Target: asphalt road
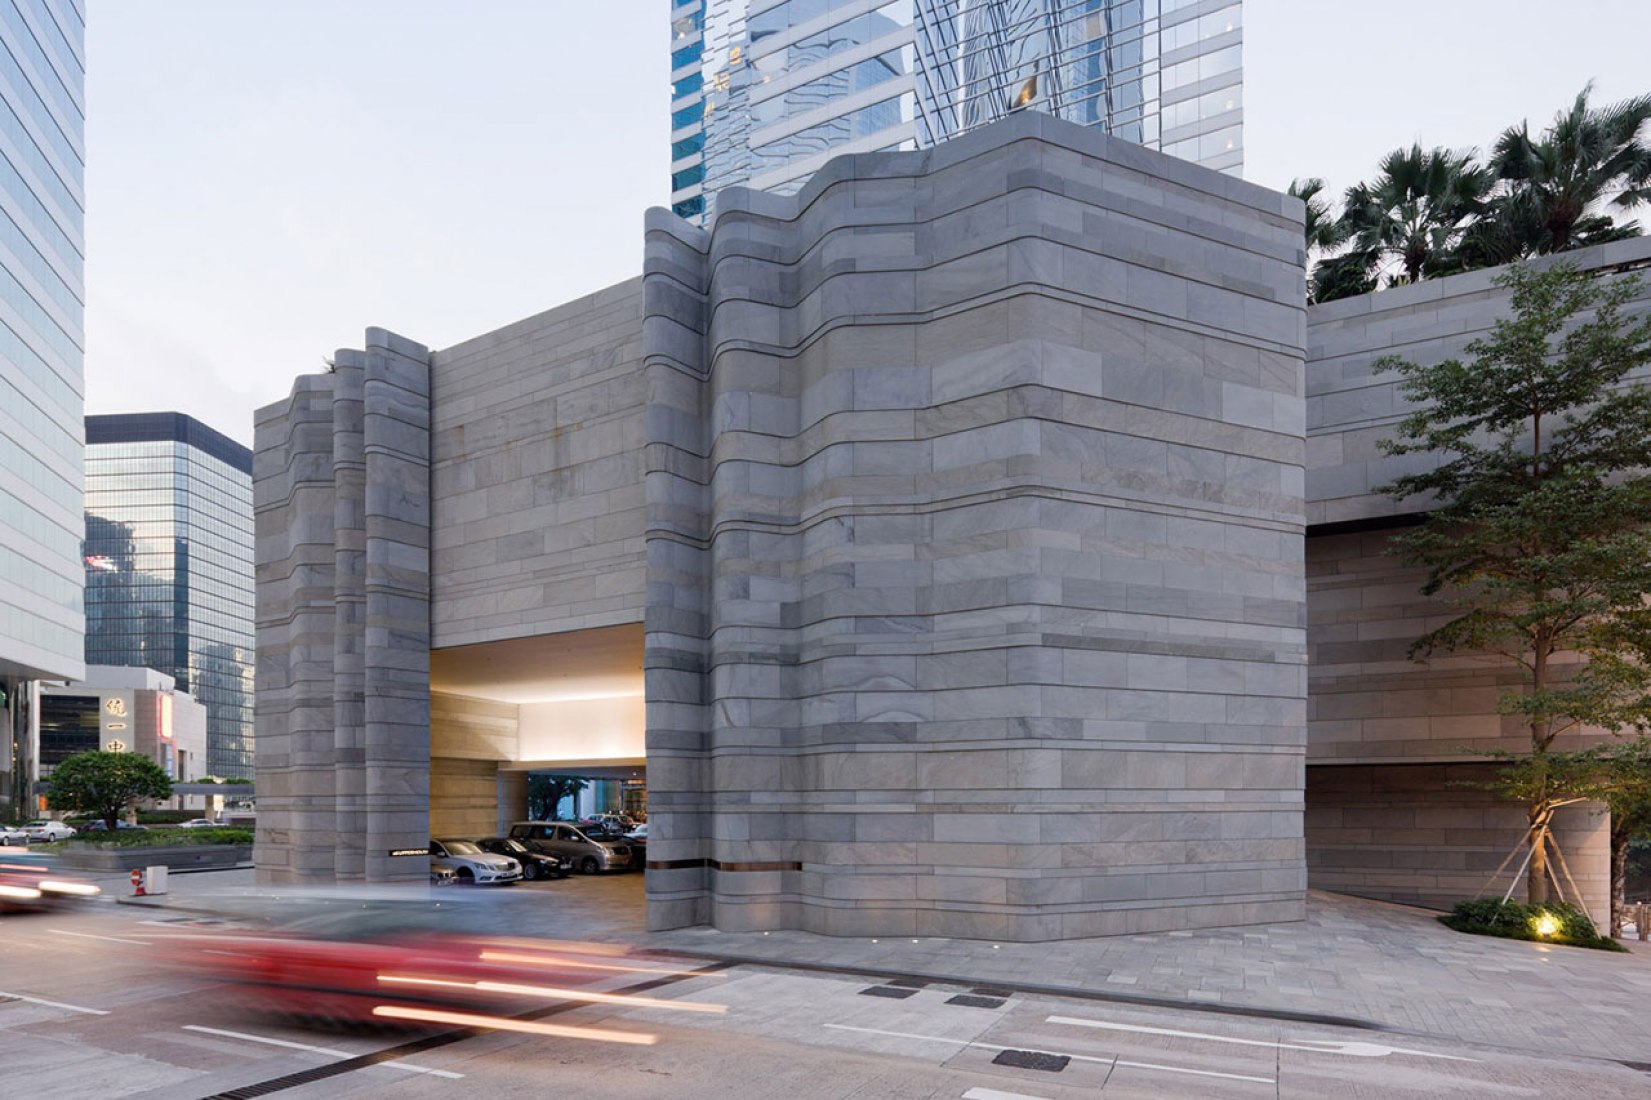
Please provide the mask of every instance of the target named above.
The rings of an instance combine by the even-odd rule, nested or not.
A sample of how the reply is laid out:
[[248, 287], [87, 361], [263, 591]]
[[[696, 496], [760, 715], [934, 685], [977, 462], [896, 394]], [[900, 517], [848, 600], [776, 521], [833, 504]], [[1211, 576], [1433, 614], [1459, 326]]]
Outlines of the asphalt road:
[[[987, 988], [883, 985], [871, 979], [742, 965], [718, 969], [646, 990], [649, 998], [722, 1007], [717, 1013], [619, 1005], [532, 1004], [544, 1024], [608, 1030], [646, 1045], [502, 1032], [367, 1033], [308, 1030], [224, 1009], [213, 981], [165, 966], [171, 938], [191, 929], [186, 917], [101, 902], [74, 911], [0, 915], [0, 1096], [47, 1098], [208, 1097], [231, 1093], [288, 1097], [393, 1096], [400, 1100], [470, 1097], [647, 1098], [961, 1098], [965, 1100], [1058, 1100], [1087, 1096], [1228, 1097], [1651, 1096], [1651, 1073], [1600, 1060], [1557, 1057], [1356, 1030], [1015, 994]], [[615, 992], [638, 983], [634, 975], [606, 983]], [[578, 880], [513, 890], [580, 888]]]

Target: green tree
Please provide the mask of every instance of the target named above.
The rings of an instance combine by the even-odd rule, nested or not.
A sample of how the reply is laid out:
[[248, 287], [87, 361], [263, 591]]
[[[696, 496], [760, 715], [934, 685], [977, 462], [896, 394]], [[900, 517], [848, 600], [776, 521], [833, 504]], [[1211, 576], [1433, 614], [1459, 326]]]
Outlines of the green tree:
[[550, 820], [560, 818], [559, 809], [563, 801], [577, 794], [589, 786], [589, 781], [578, 777], [534, 772], [529, 775], [528, 788], [529, 816], [536, 820]]
[[1493, 175], [1475, 161], [1473, 152], [1455, 153], [1441, 148], [1425, 151], [1415, 144], [1409, 149], [1396, 149], [1382, 158], [1376, 179], [1349, 188], [1344, 202], [1346, 229], [1355, 251], [1377, 255], [1384, 261], [1396, 261], [1402, 269], [1402, 281], [1415, 283], [1431, 272], [1431, 264], [1452, 252], [1483, 209], [1495, 181]]
[[48, 798], [53, 806], [99, 817], [110, 831], [115, 830], [117, 820], [132, 800], [142, 798], [161, 800], [172, 796], [172, 782], [164, 770], [147, 757], [135, 753], [91, 751], [69, 756], [54, 767], [49, 781]]
[[[1377, 366], [1402, 375], [1401, 393], [1414, 409], [1382, 446], [1391, 455], [1427, 455], [1427, 467], [1383, 487], [1393, 497], [1434, 505], [1424, 522], [1391, 540], [1394, 553], [1427, 571], [1423, 593], [1440, 596], [1451, 617], [1412, 643], [1411, 657], [1460, 651], [1494, 655], [1519, 672], [1518, 686], [1500, 696], [1500, 712], [1519, 716], [1528, 731], [1531, 756], [1548, 754], [1562, 735], [1588, 727], [1619, 732], [1651, 724], [1651, 512], [1651, 390], [1629, 382], [1630, 373], [1651, 362], [1651, 318], [1628, 320], [1622, 308], [1640, 289], [1635, 277], [1595, 278], [1562, 263], [1541, 271], [1520, 264], [1496, 280], [1510, 291], [1511, 313], [1467, 348], [1471, 362], [1452, 359], [1425, 367], [1391, 356]], [[1534, 833], [1547, 823], [1566, 793], [1541, 783], [1520, 791]], [[1548, 871], [1540, 844], [1529, 863], [1528, 899], [1545, 901]]]
[[1625, 918], [1627, 869], [1630, 845], [1637, 838], [1651, 835], [1651, 741], [1637, 738], [1603, 757], [1599, 776], [1589, 793], [1606, 805], [1609, 815], [1609, 836], [1611, 852], [1611, 897], [1610, 936], [1620, 937]]
[[1495, 145], [1490, 165], [1507, 187], [1496, 220], [1517, 229], [1527, 254], [1557, 252], [1637, 235], [1637, 227], [1616, 225], [1601, 209], [1609, 205], [1625, 211], [1651, 198], [1651, 143], [1646, 136], [1651, 117], [1651, 95], [1641, 96], [1603, 107], [1590, 107], [1591, 83], [1580, 92], [1569, 109], [1558, 114], [1551, 126], [1535, 139], [1529, 134], [1528, 121], [1504, 131]]
[[1305, 208], [1305, 246], [1310, 256], [1330, 252], [1346, 242], [1348, 231], [1346, 225], [1335, 213], [1326, 191], [1324, 179], [1314, 177], [1292, 181], [1287, 190], [1288, 194], [1303, 201]]

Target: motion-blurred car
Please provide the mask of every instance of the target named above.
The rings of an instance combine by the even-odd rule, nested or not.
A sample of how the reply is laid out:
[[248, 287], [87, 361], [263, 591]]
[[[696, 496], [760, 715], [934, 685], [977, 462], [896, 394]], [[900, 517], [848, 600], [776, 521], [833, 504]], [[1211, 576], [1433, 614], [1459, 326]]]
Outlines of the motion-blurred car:
[[485, 852], [472, 841], [448, 838], [430, 840], [430, 853], [433, 866], [447, 868], [454, 872], [460, 884], [507, 884], [517, 882], [523, 875], [522, 865], [512, 857]]
[[24, 845], [28, 844], [28, 835], [22, 828], [3, 825], [0, 825], [0, 846]]
[[94, 884], [54, 869], [45, 857], [26, 853], [0, 855], [0, 911], [28, 910], [97, 896], [102, 891]]
[[[208, 996], [227, 997], [236, 1008], [319, 1023], [427, 1024], [488, 1027], [483, 1016], [519, 1032], [538, 1026], [509, 1015], [553, 1001], [581, 1000], [582, 987], [631, 974], [646, 977], [683, 972], [654, 957], [632, 962], [625, 948], [591, 944], [563, 944], [501, 933], [518, 924], [505, 896], [475, 892], [356, 887], [263, 893], [219, 901], [220, 926], [195, 930], [183, 928], [152, 945], [158, 963], [200, 973], [216, 987]], [[476, 930], [499, 927], [498, 937]], [[706, 1004], [695, 1011], [720, 1011]]]
[[568, 857], [581, 873], [592, 874], [602, 871], [629, 869], [633, 862], [630, 847], [626, 844], [610, 841], [600, 842], [590, 837], [570, 822], [514, 822], [508, 835], [536, 852]]
[[488, 837], [475, 842], [483, 851], [515, 859], [522, 866], [522, 878], [531, 881], [542, 879], [566, 879], [573, 869], [572, 861], [565, 857], [534, 852], [519, 841], [506, 837]]
[[24, 825], [23, 829], [30, 842], [48, 842], [66, 839], [77, 834], [75, 829], [59, 821], [45, 820], [35, 820]]

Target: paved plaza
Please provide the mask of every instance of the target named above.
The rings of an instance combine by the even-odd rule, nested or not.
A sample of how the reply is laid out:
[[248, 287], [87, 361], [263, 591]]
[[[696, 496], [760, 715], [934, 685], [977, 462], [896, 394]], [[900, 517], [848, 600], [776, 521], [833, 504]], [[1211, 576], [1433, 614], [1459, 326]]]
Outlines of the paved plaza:
[[[1643, 1023], [1651, 997], [1651, 953], [1636, 943], [1628, 955], [1462, 935], [1442, 927], [1427, 910], [1316, 892], [1309, 893], [1307, 920], [1218, 931], [1182, 932], [1030, 944], [944, 939], [846, 939], [791, 932], [732, 934], [702, 928], [651, 934], [644, 929], [641, 876], [621, 875], [498, 891], [518, 932], [572, 939], [603, 940], [719, 958], [977, 985], [1268, 1016], [1356, 1022], [1372, 1028], [1532, 1051], [1651, 1063], [1651, 1037]], [[215, 896], [253, 889], [250, 870], [174, 876], [167, 906], [210, 907]]]

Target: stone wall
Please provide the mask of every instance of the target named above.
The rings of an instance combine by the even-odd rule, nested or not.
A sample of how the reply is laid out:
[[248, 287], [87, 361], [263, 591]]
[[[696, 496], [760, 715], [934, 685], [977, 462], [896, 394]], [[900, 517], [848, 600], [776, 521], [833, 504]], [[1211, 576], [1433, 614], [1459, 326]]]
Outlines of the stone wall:
[[1304, 740], [1301, 209], [1293, 199], [1030, 112], [923, 153], [839, 157], [794, 198], [725, 191], [710, 235], [651, 211], [645, 275], [649, 403], [647, 672], [651, 927], [707, 922], [726, 929], [798, 927], [832, 934], [949, 935], [1031, 940], [1300, 918], [1303, 911], [1301, 800]]
[[433, 354], [434, 637], [442, 647], [642, 621], [644, 599], [643, 379], [641, 355], [641, 279], [633, 279]]

